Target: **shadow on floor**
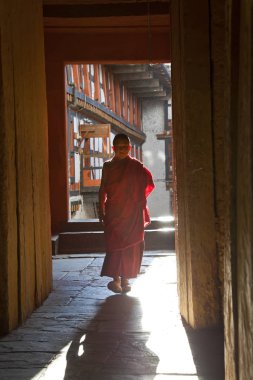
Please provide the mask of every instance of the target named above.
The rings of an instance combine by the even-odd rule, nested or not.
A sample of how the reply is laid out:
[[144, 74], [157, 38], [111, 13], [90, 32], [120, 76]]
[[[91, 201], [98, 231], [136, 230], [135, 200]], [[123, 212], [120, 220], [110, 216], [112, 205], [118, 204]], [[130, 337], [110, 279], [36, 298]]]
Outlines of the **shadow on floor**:
[[205, 380], [225, 380], [224, 367], [224, 336], [223, 329], [221, 328], [200, 329], [198, 330], [192, 329], [184, 320], [183, 323], [188, 339], [190, 345], [193, 358], [196, 367], [197, 373], [201, 375]]
[[148, 375], [149, 380], [155, 379], [156, 374], [156, 369], [160, 358], [145, 346], [150, 334], [142, 330], [141, 322], [142, 318], [142, 308], [139, 299], [125, 295], [115, 295], [107, 298], [88, 328], [75, 338], [69, 348], [66, 359], [66, 368], [64, 380], [117, 380], [127, 378], [131, 378], [136, 379], [144, 375]]

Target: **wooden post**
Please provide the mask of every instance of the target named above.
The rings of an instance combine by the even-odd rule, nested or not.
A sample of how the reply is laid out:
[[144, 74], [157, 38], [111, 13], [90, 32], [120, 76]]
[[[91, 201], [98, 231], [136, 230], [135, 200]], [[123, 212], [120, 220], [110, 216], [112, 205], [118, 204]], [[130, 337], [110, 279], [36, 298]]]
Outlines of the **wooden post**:
[[172, 55], [173, 135], [175, 147], [175, 162], [177, 183], [176, 194], [177, 203], [176, 228], [176, 245], [178, 260], [178, 271], [180, 302], [180, 309], [183, 316], [190, 325], [195, 328], [219, 325], [221, 315], [218, 282], [218, 260], [216, 246], [214, 198], [213, 157], [212, 134], [212, 120], [210, 74], [209, 13], [208, 1], [193, 1], [179, 0], [172, 3]]

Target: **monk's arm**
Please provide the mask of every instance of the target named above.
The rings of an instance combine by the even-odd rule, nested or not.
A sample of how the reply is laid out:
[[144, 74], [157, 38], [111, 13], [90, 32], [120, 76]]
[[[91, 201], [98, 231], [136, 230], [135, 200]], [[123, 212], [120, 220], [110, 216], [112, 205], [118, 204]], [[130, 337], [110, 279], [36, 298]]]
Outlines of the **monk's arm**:
[[145, 166], [144, 169], [146, 182], [145, 193], [145, 197], [147, 198], [151, 192], [152, 192], [155, 187], [153, 180], [153, 178], [151, 173]]
[[99, 220], [100, 222], [104, 222], [105, 210], [104, 206], [105, 206], [106, 195], [105, 186], [106, 171], [105, 166], [103, 167], [101, 183], [99, 190]]

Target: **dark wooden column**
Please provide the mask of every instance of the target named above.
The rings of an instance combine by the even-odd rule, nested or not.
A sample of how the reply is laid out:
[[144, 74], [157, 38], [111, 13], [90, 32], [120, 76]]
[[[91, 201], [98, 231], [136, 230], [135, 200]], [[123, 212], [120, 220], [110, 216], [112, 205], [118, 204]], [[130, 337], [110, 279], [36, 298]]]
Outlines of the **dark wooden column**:
[[1, 269], [0, 284], [0, 334], [6, 333], [14, 328], [28, 316], [34, 309], [40, 305], [47, 296], [51, 288], [51, 264], [50, 217], [48, 177], [48, 145], [45, 75], [42, 4], [29, 0], [24, 3], [14, 0], [14, 2], [0, 2], [0, 25], [1, 35], [0, 62], [0, 141], [1, 145], [0, 176], [0, 265]]
[[218, 263], [216, 245], [214, 201], [213, 153], [212, 136], [212, 121], [210, 67], [210, 59], [209, 10], [208, 1], [193, 1], [179, 0], [172, 2], [172, 57], [173, 109], [173, 134], [175, 146], [175, 160], [177, 184], [176, 195], [177, 204], [176, 227], [176, 242], [178, 262], [180, 309], [183, 316], [190, 325], [195, 328], [214, 326], [220, 322], [220, 302], [218, 284]]
[[66, 118], [65, 95], [64, 63], [61, 59], [55, 60], [51, 60], [49, 55], [46, 53], [46, 72], [47, 94], [48, 117], [49, 155], [50, 190], [50, 202], [51, 214], [52, 232], [55, 233], [59, 232], [63, 223], [67, 222], [68, 218], [68, 165], [67, 142], [67, 127]]

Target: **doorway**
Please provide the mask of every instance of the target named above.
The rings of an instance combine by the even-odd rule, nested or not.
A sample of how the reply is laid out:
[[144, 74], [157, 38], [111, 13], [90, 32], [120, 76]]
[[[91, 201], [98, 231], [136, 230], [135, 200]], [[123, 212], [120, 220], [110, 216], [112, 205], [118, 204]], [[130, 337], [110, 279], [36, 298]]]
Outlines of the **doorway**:
[[65, 70], [66, 120], [68, 155], [68, 169], [69, 197], [68, 220], [72, 221], [92, 219], [98, 219], [98, 192], [101, 181], [103, 163], [113, 157], [112, 146], [112, 140], [117, 133], [125, 133], [131, 138], [131, 156], [144, 163], [151, 171], [154, 177], [156, 188], [155, 194], [150, 196], [149, 205], [153, 217], [172, 217], [173, 172], [172, 167], [172, 127], [171, 104], [171, 75], [170, 64], [67, 64]]

